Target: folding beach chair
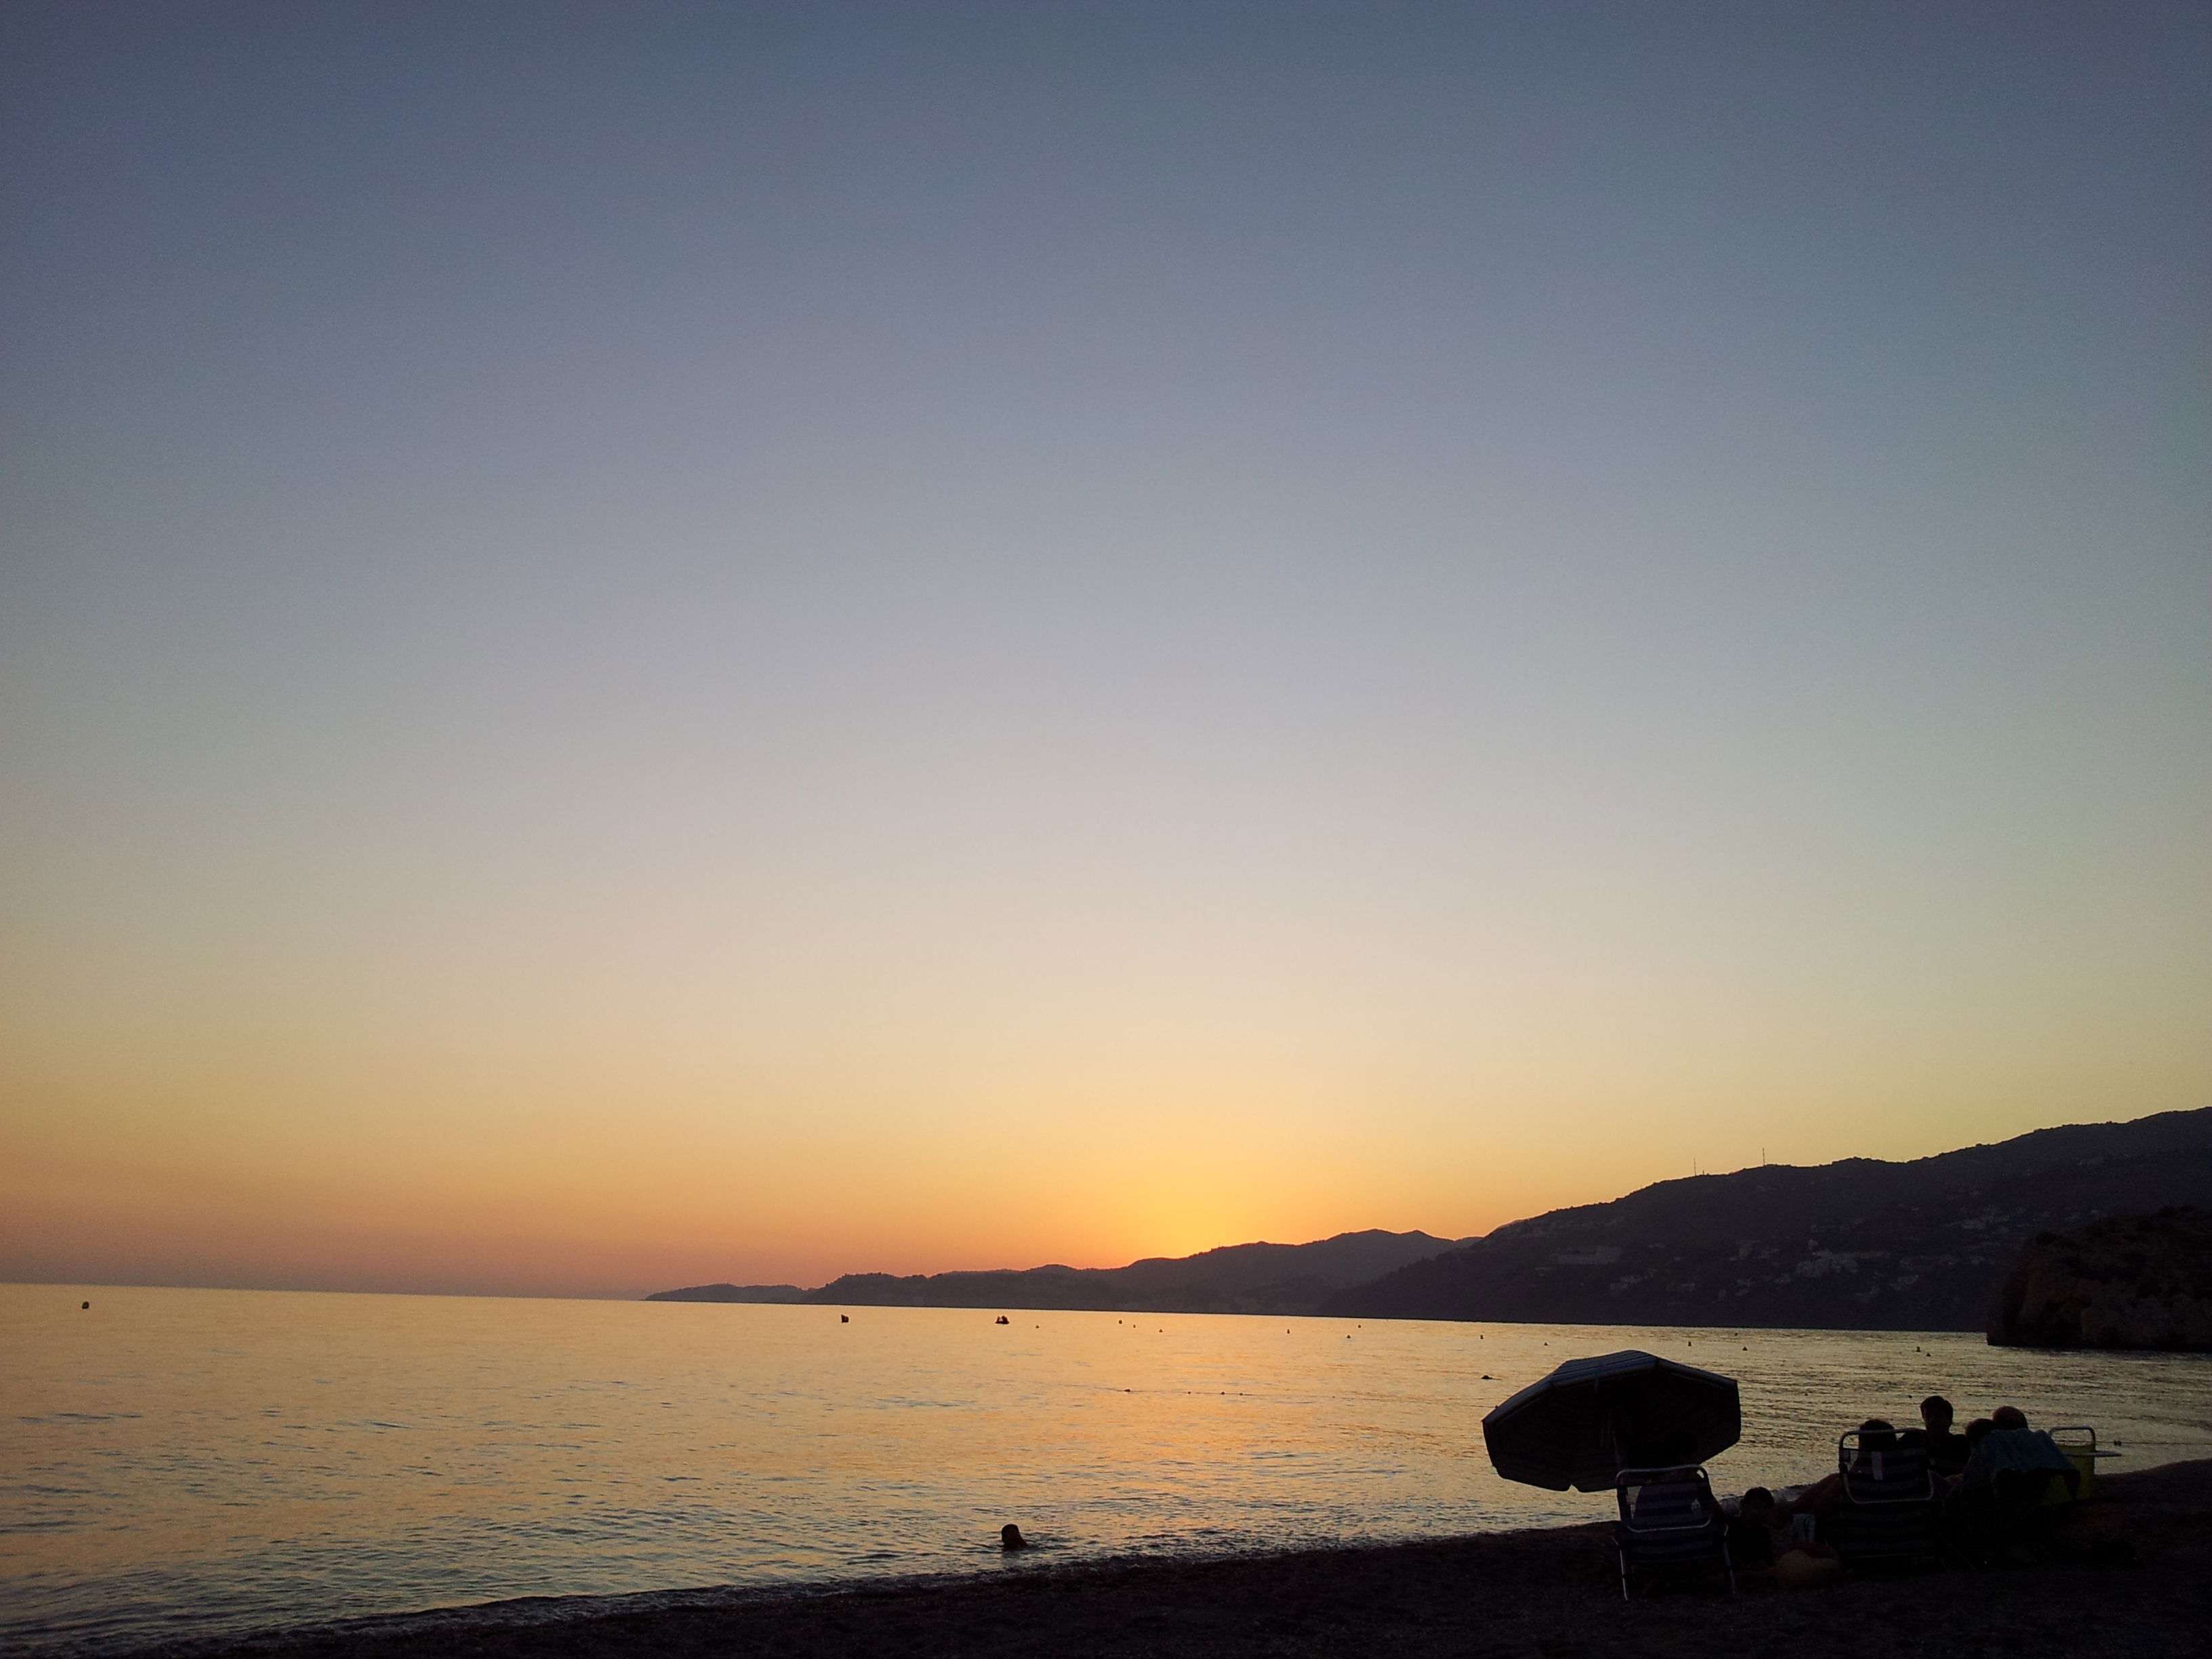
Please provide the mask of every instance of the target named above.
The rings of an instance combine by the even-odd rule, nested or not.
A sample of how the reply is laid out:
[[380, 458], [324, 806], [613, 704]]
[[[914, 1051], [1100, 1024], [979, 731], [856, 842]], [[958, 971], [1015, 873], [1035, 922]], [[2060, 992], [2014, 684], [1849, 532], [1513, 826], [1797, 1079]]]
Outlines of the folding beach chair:
[[1867, 1435], [1855, 1429], [1840, 1436], [1837, 1446], [1842, 1491], [1840, 1505], [1827, 1518], [1822, 1532], [1847, 1565], [1903, 1565], [1937, 1559], [1939, 1504], [1924, 1443], [1886, 1434]]
[[1624, 1599], [1632, 1599], [1634, 1580], [1695, 1577], [1717, 1570], [1726, 1574], [1731, 1595], [1736, 1592], [1736, 1583], [1727, 1541], [1727, 1521], [1711, 1492], [1706, 1471], [1700, 1466], [1660, 1469], [1624, 1469], [1615, 1478], [1619, 1518], [1614, 1527]]

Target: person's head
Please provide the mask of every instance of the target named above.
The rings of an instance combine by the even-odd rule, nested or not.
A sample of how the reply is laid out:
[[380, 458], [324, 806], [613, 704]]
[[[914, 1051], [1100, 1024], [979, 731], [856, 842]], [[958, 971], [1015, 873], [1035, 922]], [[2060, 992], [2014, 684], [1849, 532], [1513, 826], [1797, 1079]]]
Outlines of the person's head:
[[1893, 1425], [1881, 1419], [1869, 1419], [1863, 1422], [1859, 1433], [1860, 1449], [1866, 1451], [1890, 1450], [1896, 1445], [1896, 1434]]
[[1954, 1410], [1951, 1403], [1941, 1395], [1932, 1395], [1920, 1402], [1920, 1414], [1924, 1426], [1931, 1434], [1942, 1434], [1949, 1431], [1954, 1420]]
[[1016, 1550], [1028, 1547], [1028, 1542], [1020, 1531], [1017, 1523], [1006, 1523], [1001, 1529], [1001, 1547], [1009, 1550]]
[[1745, 1519], [1762, 1522], [1771, 1522], [1777, 1504], [1771, 1491], [1762, 1486], [1754, 1486], [1745, 1492], [1740, 1501], [1739, 1512]]
[[1999, 1431], [2016, 1431], [2027, 1429], [2028, 1423], [2024, 1413], [2015, 1407], [2007, 1406], [1997, 1408], [1991, 1416], [1994, 1425]]
[[1977, 1419], [1969, 1422], [1964, 1432], [1966, 1440], [1970, 1449], [1978, 1444], [1987, 1435], [1994, 1431], [1996, 1425], [1989, 1419]]

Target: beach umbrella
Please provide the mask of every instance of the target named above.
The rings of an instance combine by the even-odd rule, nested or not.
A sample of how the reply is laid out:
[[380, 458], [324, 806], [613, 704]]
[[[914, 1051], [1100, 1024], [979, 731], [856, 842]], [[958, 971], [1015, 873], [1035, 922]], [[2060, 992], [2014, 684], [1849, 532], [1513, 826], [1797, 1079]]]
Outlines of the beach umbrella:
[[1493, 1466], [1505, 1479], [1554, 1490], [1609, 1491], [1621, 1468], [1697, 1464], [1735, 1443], [1741, 1435], [1738, 1386], [1735, 1379], [1638, 1351], [1571, 1360], [1501, 1403], [1482, 1419], [1485, 1441]]

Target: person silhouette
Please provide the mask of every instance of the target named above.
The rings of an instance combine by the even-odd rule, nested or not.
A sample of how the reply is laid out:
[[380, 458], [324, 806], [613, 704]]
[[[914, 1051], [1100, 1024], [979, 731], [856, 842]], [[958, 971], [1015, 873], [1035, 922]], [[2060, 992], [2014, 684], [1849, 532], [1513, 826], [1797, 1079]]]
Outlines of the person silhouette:
[[1006, 1551], [1017, 1551], [1030, 1547], [1029, 1542], [1024, 1536], [1016, 1524], [1009, 1522], [1002, 1527], [1000, 1532], [1001, 1548]]

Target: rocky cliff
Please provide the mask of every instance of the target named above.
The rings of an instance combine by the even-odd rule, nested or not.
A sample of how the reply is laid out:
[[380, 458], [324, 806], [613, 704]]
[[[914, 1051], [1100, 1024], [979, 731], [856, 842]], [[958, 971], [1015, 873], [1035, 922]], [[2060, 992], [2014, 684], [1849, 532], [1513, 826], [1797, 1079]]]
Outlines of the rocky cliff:
[[2153, 1215], [2104, 1220], [2062, 1234], [2044, 1232], [2023, 1246], [1991, 1307], [1987, 1340], [1996, 1346], [2212, 1351], [2212, 1214], [2192, 1208], [2169, 1208]]

